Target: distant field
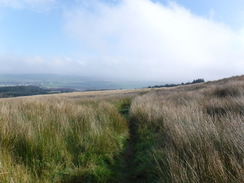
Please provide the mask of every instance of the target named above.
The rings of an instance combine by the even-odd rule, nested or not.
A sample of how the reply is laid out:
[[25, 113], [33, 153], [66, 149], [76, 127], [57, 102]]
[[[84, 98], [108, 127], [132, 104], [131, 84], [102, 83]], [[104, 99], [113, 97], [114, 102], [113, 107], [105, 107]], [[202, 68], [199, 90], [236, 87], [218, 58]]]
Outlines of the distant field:
[[7, 183], [11, 182], [26, 183], [50, 183], [99, 182], [113, 182], [117, 183], [138, 182], [193, 183], [211, 182], [216, 183], [244, 183], [244, 77], [234, 77], [228, 79], [200, 84], [157, 89], [122, 90], [82, 92], [74, 93], [0, 99], [0, 182]]
[[51, 89], [43, 88], [35, 86], [3, 86], [5, 87], [0, 87], [0, 98], [16, 97], [23, 96], [40, 95], [47, 94], [64, 93], [74, 92], [74, 90], [72, 89], [61, 89], [63, 88]]

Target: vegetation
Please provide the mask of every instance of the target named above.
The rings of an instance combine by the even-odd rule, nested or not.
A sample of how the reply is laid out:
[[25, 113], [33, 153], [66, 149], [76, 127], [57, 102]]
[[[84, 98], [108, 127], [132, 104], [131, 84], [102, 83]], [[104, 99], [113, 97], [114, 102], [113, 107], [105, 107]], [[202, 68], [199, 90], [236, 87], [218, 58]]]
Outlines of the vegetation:
[[134, 90], [85, 92], [16, 98], [0, 99], [0, 182], [7, 183], [11, 182], [22, 183], [50, 183], [101, 182], [129, 182], [198, 183], [206, 182], [219, 183], [244, 183], [244, 129], [244, 76], [201, 84], [185, 85], [169, 88]]
[[69, 94], [29, 97], [10, 99], [1, 99], [0, 105], [0, 182], [36, 183], [37, 182], [48, 183], [61, 182], [59, 183], [88, 182], [116, 182], [119, 176], [121, 167], [121, 156], [128, 138], [128, 125], [124, 117], [126, 104], [138, 93], [127, 91], [102, 91], [100, 92], [86, 92], [79, 94]]
[[134, 172], [135, 182], [141, 182], [142, 179], [145, 182], [163, 182], [167, 183], [174, 182], [190, 182], [194, 183], [198, 182], [239, 183], [244, 182], [244, 176], [243, 172], [244, 168], [244, 122], [244, 81], [226, 80], [224, 85], [216, 83], [209, 83], [196, 90], [191, 87], [187, 87], [175, 88], [171, 90], [156, 90], [143, 96], [138, 97], [132, 102], [131, 111], [131, 121], [137, 125], [137, 132], [138, 140], [134, 156]]
[[147, 88], [157, 88], [170, 87], [174, 87], [184, 85], [188, 85], [200, 83], [204, 83], [205, 82], [204, 79], [195, 79], [197, 80], [193, 80], [192, 82], [183, 83], [179, 84], [170, 84], [160, 85], [150, 86]]

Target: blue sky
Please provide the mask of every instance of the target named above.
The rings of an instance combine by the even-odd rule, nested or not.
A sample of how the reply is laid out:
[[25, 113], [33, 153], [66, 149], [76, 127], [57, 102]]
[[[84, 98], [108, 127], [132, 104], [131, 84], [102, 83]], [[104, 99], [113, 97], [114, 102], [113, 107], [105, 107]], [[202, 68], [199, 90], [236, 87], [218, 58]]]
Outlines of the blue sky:
[[164, 0], [0, 0], [0, 73], [45, 73], [68, 74], [137, 80], [152, 80], [176, 82], [187, 81], [197, 78], [203, 78], [210, 80], [241, 74], [244, 69], [244, 0], [214, 0], [210, 1], [202, 0], [176, 0], [172, 1]]

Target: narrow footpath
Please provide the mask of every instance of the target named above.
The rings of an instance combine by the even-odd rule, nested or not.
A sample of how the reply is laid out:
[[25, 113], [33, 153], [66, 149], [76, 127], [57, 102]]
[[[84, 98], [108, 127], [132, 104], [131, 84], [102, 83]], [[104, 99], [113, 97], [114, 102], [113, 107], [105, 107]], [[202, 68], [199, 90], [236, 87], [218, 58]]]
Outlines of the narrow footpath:
[[137, 143], [137, 139], [136, 130], [137, 132], [136, 125], [130, 120], [129, 116], [130, 106], [130, 102], [123, 104], [120, 109], [120, 112], [128, 122], [129, 134], [129, 138], [128, 138], [126, 147], [123, 153], [122, 154], [121, 162], [122, 166], [121, 168], [122, 168], [118, 180], [119, 183], [128, 183], [133, 182], [134, 177], [133, 176], [133, 161], [135, 149], [136, 141]]

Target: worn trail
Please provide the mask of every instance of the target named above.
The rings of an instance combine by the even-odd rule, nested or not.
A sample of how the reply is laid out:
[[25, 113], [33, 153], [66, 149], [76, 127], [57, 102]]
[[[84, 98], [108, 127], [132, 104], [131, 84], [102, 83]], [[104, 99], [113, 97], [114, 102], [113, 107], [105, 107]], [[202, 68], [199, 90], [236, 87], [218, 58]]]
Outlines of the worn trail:
[[129, 138], [128, 138], [126, 147], [122, 155], [122, 166], [118, 182], [121, 183], [128, 183], [133, 182], [134, 177], [133, 176], [133, 161], [135, 149], [136, 141], [137, 143], [137, 139], [136, 130], [137, 132], [136, 126], [129, 118], [130, 102], [127, 103], [122, 105], [120, 111], [120, 112], [126, 119], [128, 123], [129, 133]]

